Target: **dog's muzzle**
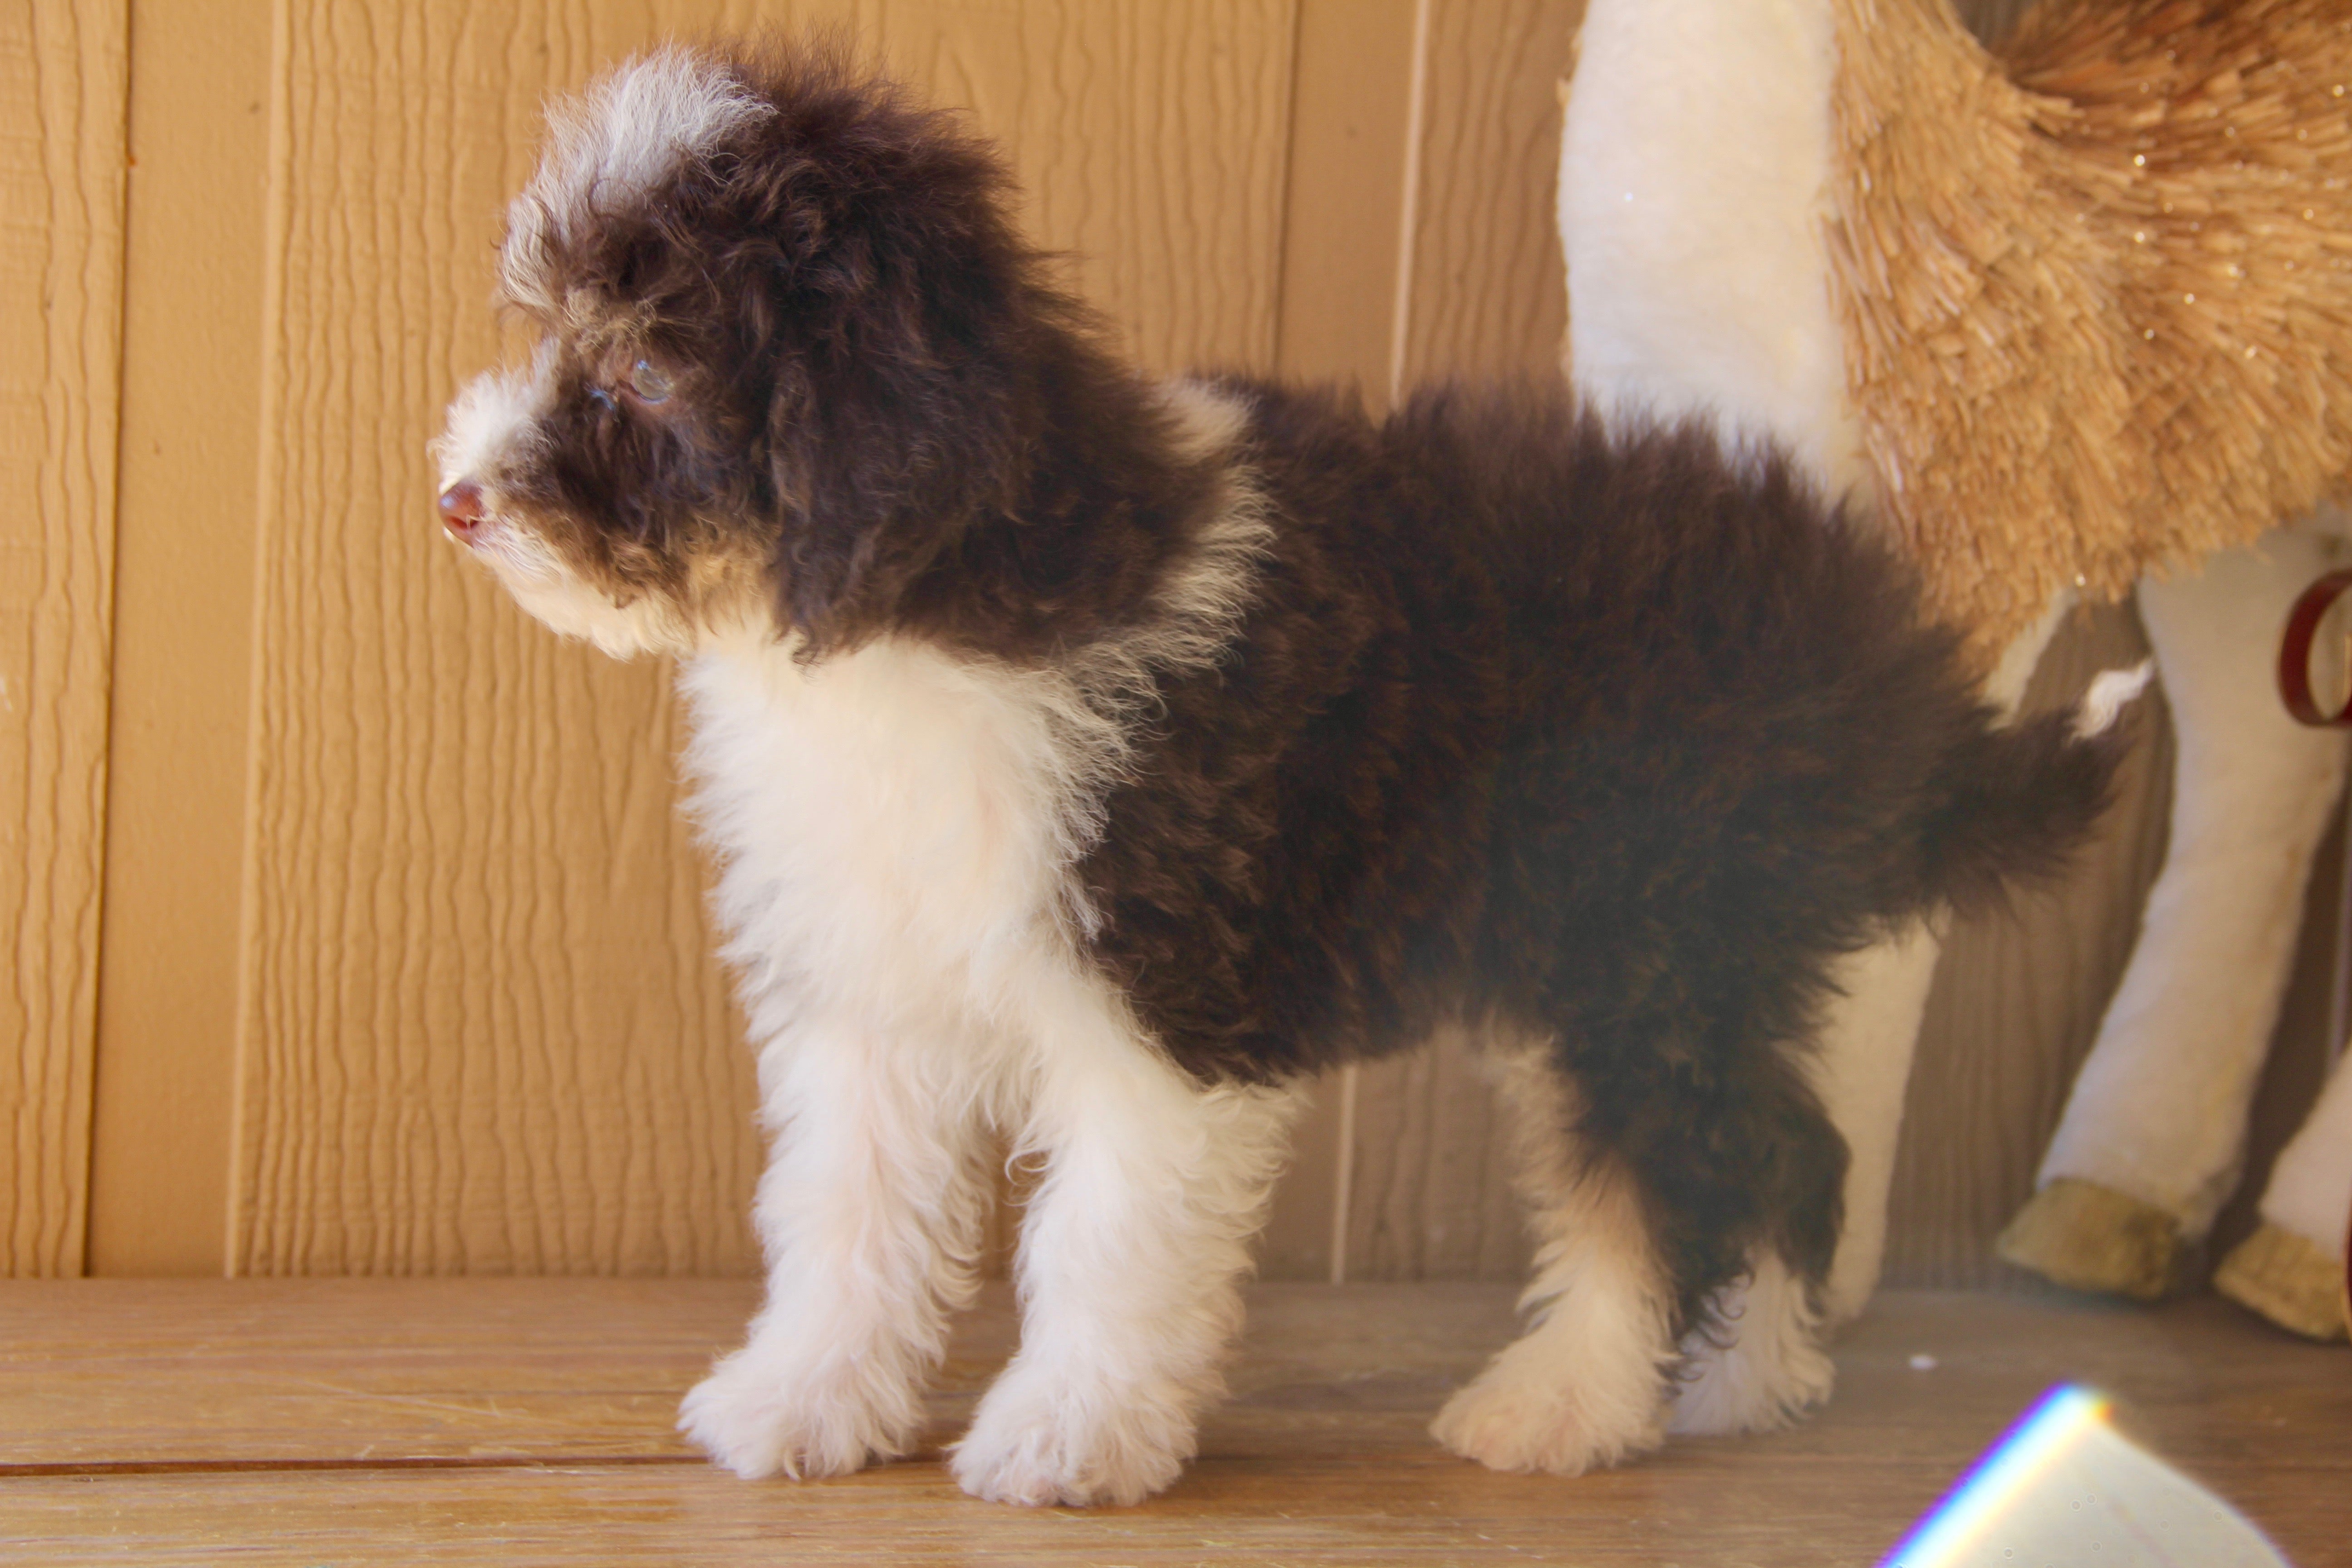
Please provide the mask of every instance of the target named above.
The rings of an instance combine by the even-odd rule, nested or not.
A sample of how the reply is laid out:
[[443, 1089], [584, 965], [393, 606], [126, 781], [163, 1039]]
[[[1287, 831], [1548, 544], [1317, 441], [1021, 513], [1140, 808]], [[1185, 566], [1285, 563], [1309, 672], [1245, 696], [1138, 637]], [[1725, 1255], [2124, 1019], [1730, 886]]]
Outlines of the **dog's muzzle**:
[[488, 518], [479, 487], [470, 480], [461, 480], [446, 489], [438, 497], [437, 504], [445, 530], [450, 537], [462, 543], [468, 543]]

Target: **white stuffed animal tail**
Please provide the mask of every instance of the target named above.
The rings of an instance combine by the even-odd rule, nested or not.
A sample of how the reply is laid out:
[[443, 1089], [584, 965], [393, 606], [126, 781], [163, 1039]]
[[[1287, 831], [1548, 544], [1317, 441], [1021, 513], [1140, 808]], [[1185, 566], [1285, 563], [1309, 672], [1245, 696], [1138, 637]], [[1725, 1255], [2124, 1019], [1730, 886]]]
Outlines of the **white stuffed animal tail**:
[[2076, 703], [2074, 731], [2078, 739], [2089, 739], [2104, 733], [2113, 726], [2125, 708], [2143, 695], [2154, 678], [2154, 661], [2150, 658], [2129, 668], [2105, 670], [2094, 679], [2083, 698]]

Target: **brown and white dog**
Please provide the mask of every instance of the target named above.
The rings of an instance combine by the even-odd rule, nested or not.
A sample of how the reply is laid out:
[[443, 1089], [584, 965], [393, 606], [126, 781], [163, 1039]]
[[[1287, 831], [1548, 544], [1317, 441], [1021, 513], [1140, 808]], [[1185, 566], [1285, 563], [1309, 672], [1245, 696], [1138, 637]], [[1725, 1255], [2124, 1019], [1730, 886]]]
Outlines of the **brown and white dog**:
[[1573, 1473], [1656, 1444], [1664, 1431], [1774, 1426], [1826, 1394], [1814, 1300], [1836, 1238], [1843, 1146], [1821, 1110], [1800, 1047], [1834, 960], [1898, 920], [2053, 864], [2095, 817], [2119, 747], [2080, 713], [1998, 731], [1973, 700], [1952, 634], [1918, 624], [1915, 584], [1766, 456], [1724, 452], [1698, 431], [1606, 428], [1550, 393], [1427, 392], [1379, 425], [1342, 397], [1236, 379], [1155, 384], [1124, 366], [1013, 228], [1000, 161], [949, 119], [829, 58], [667, 50], [628, 63], [555, 113], [544, 161], [509, 214], [503, 291], [544, 333], [530, 363], [467, 387], [438, 445], [445, 526], [538, 617], [615, 656], [675, 655], [694, 721], [695, 811], [720, 867], [715, 902], [750, 1018], [772, 1153], [756, 1204], [769, 1289], [748, 1341], [687, 1398], [684, 1429], [741, 1475], [832, 1475], [908, 1450], [950, 1314], [971, 1295], [993, 1127], [1045, 1167], [1022, 1226], [1023, 1350], [984, 1398], [952, 1464], [969, 1491], [1017, 1503], [1134, 1502], [1175, 1479], [1218, 1376], [1300, 1078], [1460, 1027], [1487, 1041], [1514, 1117], [1538, 1250], [1527, 1332], [1444, 1408], [1437, 1436], [1490, 1466]]

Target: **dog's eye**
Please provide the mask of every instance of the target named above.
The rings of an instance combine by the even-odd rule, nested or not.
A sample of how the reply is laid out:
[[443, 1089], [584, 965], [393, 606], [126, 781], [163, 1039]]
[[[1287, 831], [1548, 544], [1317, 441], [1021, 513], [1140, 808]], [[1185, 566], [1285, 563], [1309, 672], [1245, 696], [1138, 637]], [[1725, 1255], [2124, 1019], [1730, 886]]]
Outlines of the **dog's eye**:
[[633, 366], [629, 374], [630, 388], [642, 402], [651, 405], [664, 402], [672, 395], [673, 384], [669, 376], [648, 360], [639, 359]]

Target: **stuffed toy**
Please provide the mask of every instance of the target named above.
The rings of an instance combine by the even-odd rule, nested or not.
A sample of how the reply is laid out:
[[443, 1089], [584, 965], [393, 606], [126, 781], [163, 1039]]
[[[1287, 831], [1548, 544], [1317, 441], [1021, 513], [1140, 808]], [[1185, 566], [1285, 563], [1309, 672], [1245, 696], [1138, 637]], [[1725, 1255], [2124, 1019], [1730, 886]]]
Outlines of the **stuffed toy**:
[[2345, 1065], [2349, 1056], [2339, 1058], [2315, 1108], [2276, 1162], [2260, 1204], [2260, 1227], [2228, 1254], [2213, 1278], [2216, 1289], [2282, 1326], [2316, 1340], [2345, 1340], [2348, 1331], [2346, 1297], [2347, 1227], [2352, 1227], [2352, 1069]]
[[[2352, 1321], [2352, 1275], [2346, 1272], [2352, 1225], [2352, 1072], [2339, 1057], [2314, 1111], [2274, 1163], [2260, 1204], [2258, 1230], [2231, 1251], [2213, 1277], [2216, 1289], [2283, 1326], [2316, 1340], [2344, 1339]], [[2330, 608], [2352, 588], [2352, 570], [2338, 569], [2305, 590], [2290, 616], [2278, 666], [2280, 693], [2289, 712], [2305, 725], [2352, 729], [2352, 698], [2331, 713], [2315, 698], [2312, 666], [2313, 648]], [[2336, 1020], [2340, 1046], [2343, 1012], [2340, 991]]]
[[[2270, 690], [2272, 649], [2290, 602], [2339, 552], [2340, 531], [2310, 519], [2352, 463], [2352, 33], [2341, 0], [2051, 0], [2029, 12], [1996, 55], [1977, 43], [1945, 0], [1590, 0], [1565, 121], [1559, 216], [1568, 264], [1572, 377], [1599, 401], [1716, 420], [1787, 445], [1826, 489], [1848, 496], [1917, 560], [1937, 611], [1969, 630], [1989, 700], [2011, 708], [2068, 605], [2136, 590], [2179, 736], [2169, 853], [2131, 962], [2047, 1154], [2037, 1194], [2000, 1238], [2002, 1256], [2064, 1284], [2152, 1299], [2176, 1284], [2241, 1172], [2247, 1110], [2280, 1008], [2311, 859], [2344, 778], [2342, 739], [2294, 725]], [[1847, 1226], [1828, 1307], [1856, 1311], [1875, 1281], [1904, 1085], [1938, 942], [1922, 929], [1854, 958], [1820, 1045], [1818, 1087], [1852, 1145]]]

